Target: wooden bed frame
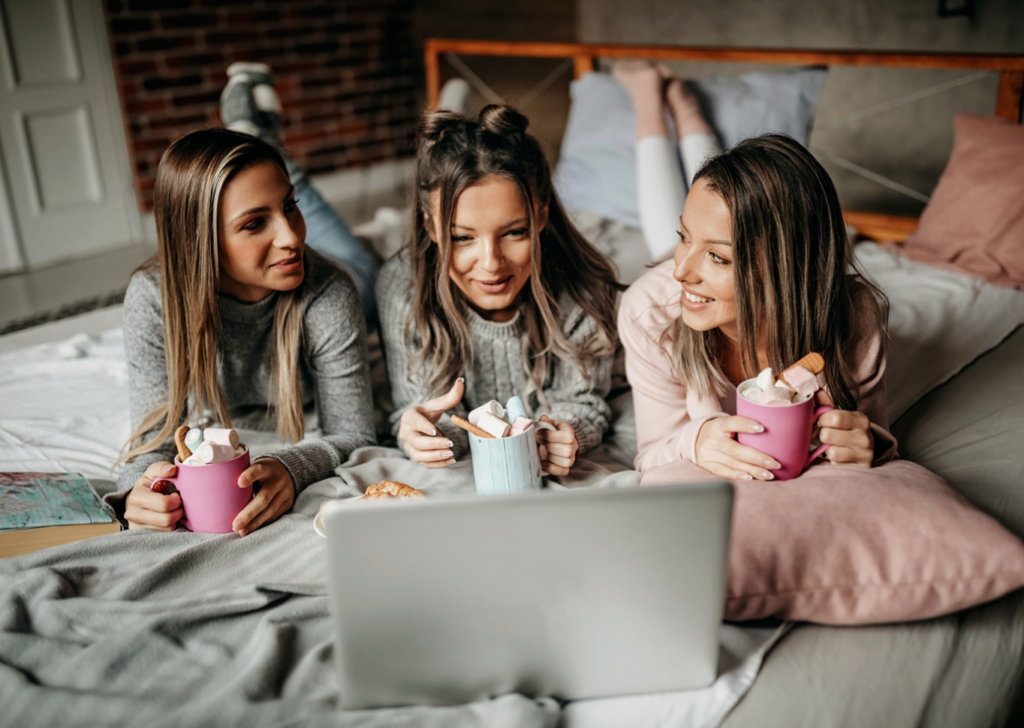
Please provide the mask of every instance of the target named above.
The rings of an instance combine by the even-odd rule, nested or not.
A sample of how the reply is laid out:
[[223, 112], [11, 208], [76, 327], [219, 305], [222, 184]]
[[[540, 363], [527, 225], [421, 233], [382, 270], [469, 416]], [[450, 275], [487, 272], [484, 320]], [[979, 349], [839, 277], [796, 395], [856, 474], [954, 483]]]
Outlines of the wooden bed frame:
[[[425, 65], [427, 96], [430, 108], [436, 108], [440, 91], [440, 56], [449, 52], [467, 55], [574, 59], [574, 78], [597, 69], [597, 58], [633, 58], [664, 61], [700, 61], [822, 66], [867, 66], [913, 68], [987, 70], [1000, 72], [995, 114], [1019, 124], [1022, 119], [1022, 98], [1024, 94], [1024, 55], [1010, 55], [811, 50], [616, 45], [609, 44], [508, 42], [475, 40], [427, 39], [425, 46]], [[848, 222], [863, 236], [877, 240], [903, 240], [918, 227], [918, 218], [847, 210], [843, 212]]]

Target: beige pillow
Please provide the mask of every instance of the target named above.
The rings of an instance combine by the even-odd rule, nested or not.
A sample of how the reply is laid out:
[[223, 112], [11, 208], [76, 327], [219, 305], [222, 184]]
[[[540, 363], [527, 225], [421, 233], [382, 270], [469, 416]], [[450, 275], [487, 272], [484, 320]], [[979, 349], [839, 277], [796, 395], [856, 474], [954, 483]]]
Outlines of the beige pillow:
[[[995, 520], [972, 506], [942, 479], [918, 465], [905, 461], [896, 461], [873, 469], [821, 462], [796, 479], [782, 482], [736, 481], [725, 617], [737, 621], [772, 617], [838, 625], [854, 625], [926, 619], [989, 601], [1024, 585], [1024, 544]], [[644, 474], [642, 485], [694, 482], [714, 477], [687, 460], [654, 468]]]
[[911, 259], [963, 272], [996, 285], [1014, 287], [1024, 286], [1024, 127], [1001, 118], [959, 114], [954, 118], [954, 147], [949, 161], [921, 217], [919, 229], [897, 248]]

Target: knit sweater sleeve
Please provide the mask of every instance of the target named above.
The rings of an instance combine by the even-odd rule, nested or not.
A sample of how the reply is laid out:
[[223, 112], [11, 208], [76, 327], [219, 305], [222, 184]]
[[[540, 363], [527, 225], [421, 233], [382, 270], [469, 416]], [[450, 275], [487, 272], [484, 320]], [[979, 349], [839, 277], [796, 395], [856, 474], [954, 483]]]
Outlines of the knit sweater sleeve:
[[[123, 337], [128, 376], [130, 417], [133, 432], [148, 414], [167, 402], [168, 391], [159, 282], [152, 274], [140, 271], [133, 275], [125, 295]], [[118, 477], [116, 492], [106, 497], [115, 507], [149, 466], [156, 462], [173, 461], [174, 451], [173, 440], [169, 439], [156, 450], [137, 456], [133, 461], [124, 465]], [[158, 433], [159, 426], [144, 434], [141, 441], [147, 442]]]
[[[395, 409], [389, 420], [391, 435], [397, 438], [401, 423], [401, 418], [405, 411], [433, 398], [419, 372], [411, 372], [409, 366], [414, 353], [413, 344], [407, 337], [407, 322], [412, 303], [412, 289], [411, 272], [401, 252], [387, 262], [379, 273], [375, 288], [381, 336], [385, 354], [393, 404]], [[437, 422], [438, 430], [453, 442], [453, 454], [456, 459], [468, 451], [468, 438], [465, 432], [450, 422], [450, 415], [455, 414], [464, 418], [468, 415], [465, 406], [461, 402]], [[404, 446], [399, 439], [398, 446], [404, 450]]]
[[[586, 373], [575, 363], [556, 358], [552, 370], [552, 375], [543, 391], [550, 405], [548, 413], [551, 418], [569, 423], [574, 429], [579, 446], [579, 455], [585, 454], [600, 444], [611, 423], [611, 409], [606, 400], [611, 388], [611, 379], [614, 356], [610, 354], [596, 359]], [[572, 300], [565, 296], [562, 301], [563, 313], [563, 332], [571, 343], [584, 347], [598, 332], [597, 322]]]
[[366, 328], [359, 297], [355, 285], [346, 273], [340, 272], [305, 307], [303, 322], [305, 348], [313, 378], [315, 399], [321, 432], [319, 437], [307, 439], [295, 445], [268, 453], [264, 456], [279, 460], [291, 474], [297, 493], [309, 485], [332, 475], [335, 469], [346, 461], [353, 449], [376, 444], [366, 342]]

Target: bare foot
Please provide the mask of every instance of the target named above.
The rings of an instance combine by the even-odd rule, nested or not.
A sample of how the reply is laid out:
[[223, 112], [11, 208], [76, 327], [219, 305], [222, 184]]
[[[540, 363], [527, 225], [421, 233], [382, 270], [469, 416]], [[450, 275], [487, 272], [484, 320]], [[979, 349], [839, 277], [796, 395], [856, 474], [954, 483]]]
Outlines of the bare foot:
[[614, 64], [612, 74], [624, 87], [632, 99], [637, 118], [637, 129], [636, 136], [637, 140], [652, 136], [668, 136], [669, 132], [665, 121], [664, 112], [665, 103], [662, 91], [664, 83], [663, 76], [657, 67], [646, 61], [621, 61]]
[[668, 80], [665, 92], [666, 101], [675, 123], [678, 136], [681, 140], [685, 136], [698, 133], [713, 134], [713, 131], [703, 116], [698, 100], [685, 82], [678, 78], [673, 77]]

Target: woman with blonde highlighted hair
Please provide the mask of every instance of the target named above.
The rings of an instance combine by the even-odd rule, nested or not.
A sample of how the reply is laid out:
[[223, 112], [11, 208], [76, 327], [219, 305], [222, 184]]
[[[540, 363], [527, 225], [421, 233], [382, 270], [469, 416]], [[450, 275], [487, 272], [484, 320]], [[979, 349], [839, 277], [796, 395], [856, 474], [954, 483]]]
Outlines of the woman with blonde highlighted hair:
[[[299, 490], [332, 474], [354, 449], [375, 443], [363, 316], [358, 293], [350, 276], [305, 245], [306, 227], [282, 158], [271, 146], [252, 136], [219, 128], [192, 132], [171, 145], [160, 162], [154, 192], [154, 210], [159, 244], [158, 253], [134, 274], [126, 294], [124, 331], [133, 428], [116, 494], [108, 497], [128, 526], [172, 530], [183, 515], [179, 496], [150, 490], [153, 480], [173, 474], [173, 433], [181, 424], [276, 430], [279, 440], [295, 444], [262, 455], [239, 477], [239, 486], [254, 485], [255, 499], [234, 519], [234, 531], [242, 536], [288, 512]], [[316, 407], [321, 435], [306, 439], [304, 409]]]
[[407, 246], [383, 267], [375, 289], [396, 412], [392, 420], [393, 430], [408, 456], [428, 467], [445, 467], [469, 448], [465, 433], [452, 425], [445, 413], [462, 415], [485, 402], [520, 396], [533, 416], [552, 421], [558, 429], [538, 432], [542, 463], [551, 474], [566, 475], [578, 456], [598, 445], [610, 425], [611, 412], [605, 398], [610, 388], [613, 355], [616, 347], [615, 310], [620, 287], [612, 263], [581, 235], [566, 215], [552, 187], [549, 166], [536, 139], [527, 133], [528, 119], [508, 106], [495, 105], [484, 108], [476, 119], [446, 110], [428, 114], [419, 128], [412, 231]]

